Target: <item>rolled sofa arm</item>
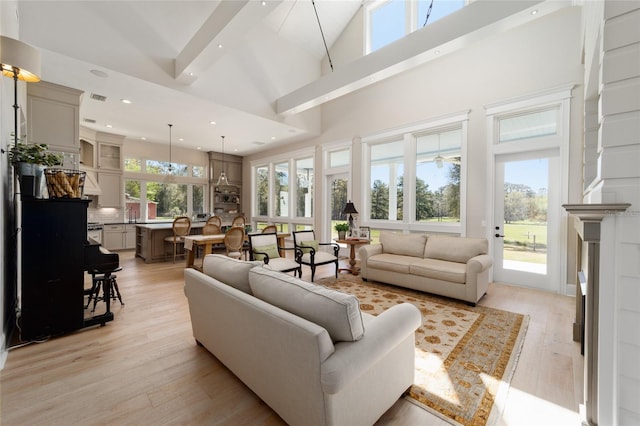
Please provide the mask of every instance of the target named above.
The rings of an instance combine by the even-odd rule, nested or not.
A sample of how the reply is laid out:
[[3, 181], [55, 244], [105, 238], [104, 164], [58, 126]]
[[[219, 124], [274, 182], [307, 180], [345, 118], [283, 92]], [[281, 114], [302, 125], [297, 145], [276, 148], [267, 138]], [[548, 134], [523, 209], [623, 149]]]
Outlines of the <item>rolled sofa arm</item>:
[[479, 255], [472, 258], [467, 261], [467, 273], [477, 274], [484, 271], [489, 268], [493, 265], [493, 260], [491, 256], [487, 255]]
[[374, 255], [382, 253], [382, 244], [374, 244], [372, 245], [365, 245], [361, 246], [358, 252], [360, 260], [360, 269], [361, 277], [366, 280], [368, 278], [367, 273], [367, 264], [368, 258]]
[[340, 342], [335, 345], [335, 352], [324, 361], [321, 366], [321, 380], [323, 391], [329, 394], [335, 394], [339, 392], [355, 379], [368, 370], [378, 361], [386, 355], [409, 336], [414, 334], [415, 330], [422, 324], [422, 317], [418, 308], [409, 303], [403, 303], [390, 308], [366, 323], [366, 330], [363, 338], [355, 342]]

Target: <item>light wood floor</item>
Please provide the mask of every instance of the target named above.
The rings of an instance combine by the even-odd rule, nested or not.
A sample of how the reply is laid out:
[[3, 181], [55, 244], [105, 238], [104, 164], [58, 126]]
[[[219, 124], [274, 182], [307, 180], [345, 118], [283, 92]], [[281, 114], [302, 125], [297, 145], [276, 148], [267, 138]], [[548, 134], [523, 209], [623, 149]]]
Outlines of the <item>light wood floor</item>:
[[[284, 422], [206, 350], [196, 345], [191, 333], [187, 304], [183, 292], [183, 262], [145, 265], [130, 252], [120, 253], [122, 272], [118, 273], [118, 282], [126, 305], [122, 307], [116, 302], [114, 306], [115, 320], [104, 327], [91, 328], [45, 342], [12, 349], [0, 377], [1, 404], [0, 422], [3, 426], [16, 425], [171, 424], [280, 425]], [[500, 425], [579, 425], [578, 406], [581, 397], [583, 364], [578, 344], [571, 340], [574, 300], [568, 297], [502, 285], [493, 284], [480, 304], [530, 315], [531, 319], [524, 346], [503, 411]], [[399, 400], [377, 423], [383, 425], [446, 425], [446, 423], [405, 400]], [[331, 276], [332, 268], [324, 267], [317, 270], [316, 277]], [[310, 271], [306, 268], [302, 279], [310, 280]]]

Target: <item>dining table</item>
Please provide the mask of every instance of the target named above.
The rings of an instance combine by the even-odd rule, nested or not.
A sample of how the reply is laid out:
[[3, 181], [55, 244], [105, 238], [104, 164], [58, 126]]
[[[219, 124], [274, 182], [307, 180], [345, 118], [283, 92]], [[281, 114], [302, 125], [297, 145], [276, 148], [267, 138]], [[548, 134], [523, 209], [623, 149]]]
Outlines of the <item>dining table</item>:
[[[186, 268], [194, 268], [195, 254], [197, 247], [204, 247], [204, 255], [212, 253], [213, 246], [217, 244], [224, 244], [225, 233], [220, 234], [204, 235], [190, 235], [184, 237], [184, 248], [186, 252]], [[281, 232], [276, 233], [279, 247], [284, 247], [285, 242], [285, 238], [289, 237], [291, 233]], [[248, 241], [248, 235], [245, 236], [245, 241]], [[284, 256], [282, 252], [279, 255]]]

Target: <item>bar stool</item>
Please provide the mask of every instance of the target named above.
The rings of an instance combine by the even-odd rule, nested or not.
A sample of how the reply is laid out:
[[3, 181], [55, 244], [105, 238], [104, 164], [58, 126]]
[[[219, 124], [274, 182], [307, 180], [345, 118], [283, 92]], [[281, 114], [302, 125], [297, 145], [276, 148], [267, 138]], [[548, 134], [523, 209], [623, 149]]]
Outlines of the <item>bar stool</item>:
[[[119, 267], [109, 270], [93, 270], [90, 272], [92, 277], [92, 288], [88, 291], [89, 297], [85, 309], [87, 309], [93, 299], [93, 306], [91, 312], [95, 312], [95, 310], [98, 300], [102, 300], [106, 302], [107, 306], [107, 312], [110, 312], [110, 301], [118, 299], [121, 305], [124, 306], [117, 282], [115, 272], [121, 271], [123, 267]], [[101, 286], [103, 291], [103, 296], [99, 297]]]

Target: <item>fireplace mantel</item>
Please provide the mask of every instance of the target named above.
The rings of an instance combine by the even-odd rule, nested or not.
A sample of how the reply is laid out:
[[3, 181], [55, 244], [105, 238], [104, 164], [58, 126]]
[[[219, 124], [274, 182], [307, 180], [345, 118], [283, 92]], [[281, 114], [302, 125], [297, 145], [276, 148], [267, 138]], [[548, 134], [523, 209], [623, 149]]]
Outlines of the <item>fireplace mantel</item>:
[[563, 204], [563, 206], [568, 213], [575, 215], [583, 222], [599, 222], [605, 217], [614, 215], [625, 211], [625, 210], [632, 205], [628, 203], [612, 203], [608, 204]]
[[[599, 321], [600, 258], [601, 223], [604, 218], [624, 212], [632, 204], [624, 203], [617, 203], [613, 204], [568, 204], [562, 205], [567, 212], [576, 216], [581, 220], [575, 225], [581, 241], [586, 245], [586, 262], [578, 267], [577, 273], [583, 272], [587, 280], [582, 292], [580, 285], [576, 286], [576, 324], [574, 324], [574, 341], [577, 334], [582, 334], [577, 328], [578, 322], [583, 327], [584, 337], [580, 336], [584, 349], [584, 392], [583, 399], [585, 411], [584, 423], [591, 425], [598, 425], [598, 343]], [[578, 244], [578, 251], [582, 252], [582, 244]], [[578, 255], [580, 261], [582, 256]]]

